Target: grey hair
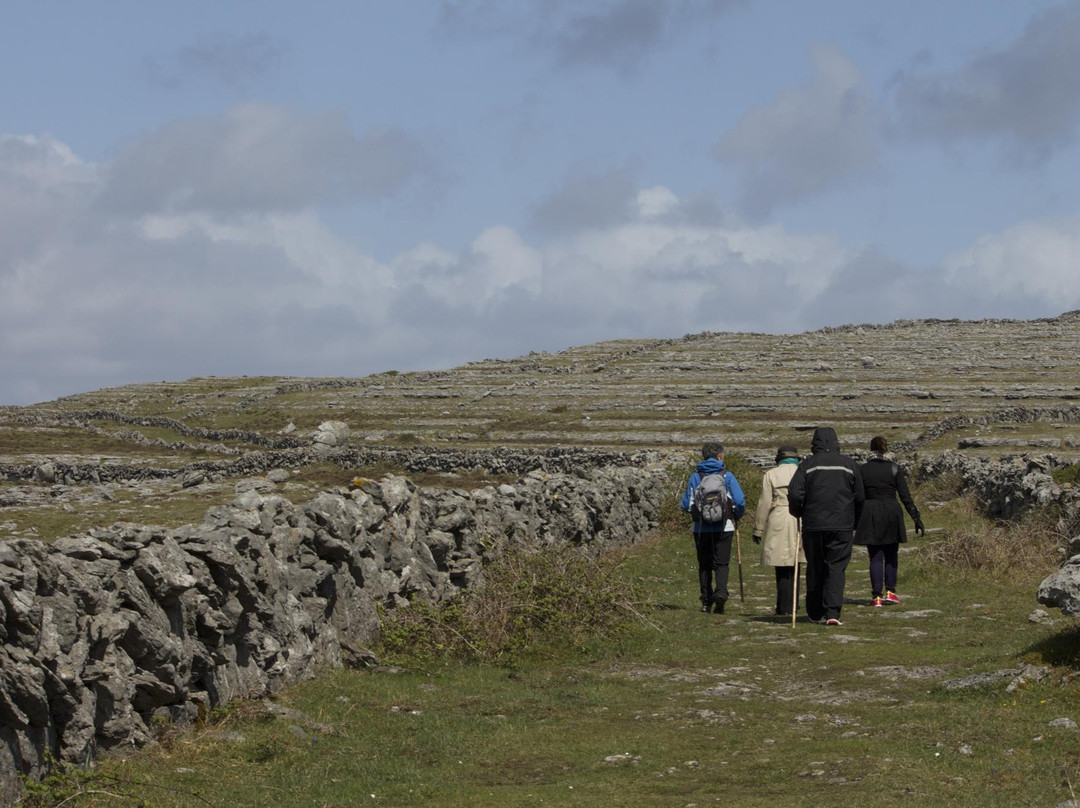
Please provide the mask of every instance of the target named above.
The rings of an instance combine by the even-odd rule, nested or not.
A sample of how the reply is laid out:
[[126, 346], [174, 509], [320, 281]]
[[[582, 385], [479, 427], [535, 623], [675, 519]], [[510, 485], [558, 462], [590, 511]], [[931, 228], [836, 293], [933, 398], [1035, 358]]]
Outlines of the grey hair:
[[722, 443], [716, 442], [706, 442], [702, 448], [702, 453], [703, 459], [708, 459], [717, 458], [724, 455], [724, 447]]

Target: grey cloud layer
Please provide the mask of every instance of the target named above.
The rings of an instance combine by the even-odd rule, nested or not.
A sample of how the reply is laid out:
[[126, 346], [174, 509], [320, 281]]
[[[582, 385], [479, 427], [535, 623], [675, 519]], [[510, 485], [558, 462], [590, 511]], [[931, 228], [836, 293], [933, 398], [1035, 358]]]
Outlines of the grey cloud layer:
[[623, 224], [634, 216], [634, 200], [637, 190], [630, 166], [606, 172], [584, 172], [571, 176], [559, 187], [538, 203], [533, 212], [533, 225], [543, 233], [566, 233], [585, 229]]
[[443, 3], [440, 21], [443, 31], [453, 35], [499, 36], [525, 40], [542, 52], [550, 53], [556, 65], [567, 68], [588, 67], [608, 67], [624, 73], [633, 72], [652, 52], [688, 26], [728, 13], [731, 9], [746, 4], [746, 0], [590, 0], [586, 3], [567, 0], [546, 0], [526, 5], [527, 11], [508, 9], [508, 4], [483, 0], [457, 0]]
[[275, 71], [280, 65], [287, 49], [283, 42], [264, 34], [253, 34], [245, 37], [217, 36], [183, 47], [164, 59], [148, 56], [143, 60], [143, 68], [147, 79], [156, 86], [174, 89], [195, 81], [209, 79], [232, 88], [241, 88]]
[[1013, 156], [1026, 160], [1047, 158], [1059, 146], [1075, 141], [1077, 120], [1080, 114], [1080, 3], [1069, 3], [1034, 17], [1017, 39], [1006, 48], [984, 54], [953, 73], [899, 76], [895, 88], [902, 125], [918, 137], [949, 141], [965, 139], [1001, 138]]
[[124, 149], [109, 170], [103, 200], [109, 207], [128, 212], [191, 210], [236, 211], [297, 209], [314, 204], [391, 195], [413, 180], [430, 179], [436, 174], [434, 161], [426, 148], [406, 131], [393, 128], [373, 129], [358, 135], [352, 132], [343, 116], [332, 114], [298, 117], [281, 108], [262, 104], [246, 104], [217, 117], [176, 121]]
[[780, 92], [770, 103], [747, 111], [735, 126], [721, 135], [713, 150], [717, 160], [733, 166], [741, 177], [741, 207], [750, 217], [761, 218], [782, 206], [799, 204], [816, 196], [872, 177], [886, 162], [888, 146], [908, 139], [951, 147], [959, 142], [998, 143], [1015, 168], [1024, 168], [1051, 158], [1057, 150], [1076, 143], [1080, 104], [1080, 2], [1068, 3], [1036, 16], [1009, 46], [981, 54], [953, 72], [900, 73], [880, 92], [868, 85], [858, 66], [833, 46], [817, 46], [810, 55], [814, 73], [806, 83]]
[[882, 119], [880, 111], [870, 96], [857, 67], [834, 48], [818, 47], [813, 52], [814, 75], [809, 82], [797, 88], [780, 93], [771, 104], [749, 111], [736, 126], [719, 140], [713, 152], [718, 160], [735, 164], [744, 172], [743, 207], [751, 216], [759, 217], [767, 214], [777, 205], [790, 204], [865, 176], [877, 168], [880, 160], [879, 143]]

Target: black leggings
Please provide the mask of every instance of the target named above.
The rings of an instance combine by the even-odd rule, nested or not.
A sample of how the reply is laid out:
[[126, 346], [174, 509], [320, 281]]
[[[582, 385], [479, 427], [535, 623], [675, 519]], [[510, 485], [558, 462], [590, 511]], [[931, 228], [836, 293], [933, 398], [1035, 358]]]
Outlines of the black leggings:
[[867, 545], [869, 557], [869, 569], [872, 593], [872, 597], [882, 597], [887, 590], [895, 592], [897, 583], [898, 556], [899, 542], [881, 545]]

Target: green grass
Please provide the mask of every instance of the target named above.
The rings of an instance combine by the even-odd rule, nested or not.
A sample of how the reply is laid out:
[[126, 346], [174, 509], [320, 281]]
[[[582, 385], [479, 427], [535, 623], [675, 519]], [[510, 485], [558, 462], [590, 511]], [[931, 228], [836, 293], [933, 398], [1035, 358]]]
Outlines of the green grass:
[[61, 505], [45, 504], [4, 508], [0, 515], [0, 539], [13, 534], [21, 537], [50, 541], [60, 537], [84, 533], [95, 527], [107, 527], [119, 521], [173, 527], [199, 522], [209, 507], [229, 500], [233, 496], [218, 490], [206, 490], [195, 488], [179, 491], [179, 482], [166, 489], [144, 493], [139, 489], [118, 489], [113, 500], [81, 503], [66, 510]]
[[1052, 474], [1054, 481], [1062, 486], [1075, 487], [1080, 484], [1080, 463], [1072, 463], [1072, 464], [1053, 469]]
[[[930, 539], [914, 539], [900, 561], [901, 606], [870, 609], [865, 554], [857, 547], [849, 575], [843, 628], [827, 629], [800, 621], [795, 628], [768, 615], [773, 597], [772, 572], [744, 554], [746, 601], [733, 597], [724, 617], [697, 612], [694, 555], [687, 531], [674, 525], [630, 552], [620, 567], [644, 596], [650, 624], [640, 623], [621, 639], [573, 653], [520, 658], [502, 667], [449, 662], [414, 665], [398, 673], [330, 671], [277, 697], [309, 718], [290, 722], [267, 716], [258, 704], [233, 704], [214, 722], [141, 752], [111, 758], [98, 769], [116, 791], [126, 789], [155, 805], [406, 806], [657, 805], [830, 806], [1055, 805], [1071, 796], [1069, 783], [1080, 783], [1080, 734], [1047, 726], [1055, 718], [1076, 716], [1080, 703], [1076, 622], [1060, 617], [1050, 626], [1027, 622], [1040, 573], [989, 577], [925, 563], [920, 558]], [[966, 674], [1015, 667], [1025, 662], [1054, 666], [1047, 678], [1006, 693], [1007, 681], [970, 690], [948, 690], [941, 683]], [[67, 805], [125, 804], [99, 797]]]
[[[163, 449], [156, 447], [147, 447], [116, 436], [91, 432], [74, 427], [59, 427], [37, 428], [32, 431], [15, 426], [9, 428], [0, 428], [0, 456], [11, 456], [21, 463], [20, 456], [80, 455], [143, 458], [161, 456]], [[111, 431], [138, 430], [148, 437], [158, 436], [149, 434], [150, 430], [130, 426], [120, 427], [110, 423]], [[197, 439], [186, 439], [175, 433], [160, 436], [169, 441], [184, 440], [189, 443], [197, 443]], [[206, 457], [204, 452], [189, 451], [183, 453], [184, 462], [189, 462], [197, 457]], [[175, 465], [175, 460], [169, 465]]]

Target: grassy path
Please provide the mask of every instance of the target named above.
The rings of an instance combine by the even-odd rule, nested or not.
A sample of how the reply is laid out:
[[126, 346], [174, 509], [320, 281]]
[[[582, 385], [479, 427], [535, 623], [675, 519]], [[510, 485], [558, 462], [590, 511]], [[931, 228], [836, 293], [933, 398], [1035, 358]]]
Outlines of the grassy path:
[[[1080, 722], [1080, 679], [1072, 679], [1078, 656], [1075, 621], [1058, 617], [1045, 624], [1029, 623], [1037, 581], [988, 582], [949, 578], [940, 571], [918, 567], [918, 551], [901, 555], [901, 605], [881, 610], [857, 603], [869, 597], [865, 554], [856, 548], [841, 629], [772, 618], [773, 570], [757, 566], [754, 545], [744, 546], [745, 602], [738, 601], [736, 571], [727, 615], [705, 615], [696, 610], [694, 559], [689, 535], [668, 534], [634, 550], [624, 565], [649, 598], [654, 625], [586, 658], [528, 663], [514, 669], [459, 665], [396, 673], [335, 672], [283, 695], [278, 703], [299, 712], [284, 720], [241, 706], [215, 727], [186, 734], [171, 744], [105, 765], [106, 774], [144, 783], [137, 791], [153, 805], [278, 806], [838, 806], [1056, 806], [1080, 788], [1080, 731], [1050, 724], [1065, 717]], [[1044, 678], [1007, 690], [1014, 674], [978, 687], [951, 689], [944, 684], [967, 675], [1021, 667], [1028, 662], [1049, 667]]]

